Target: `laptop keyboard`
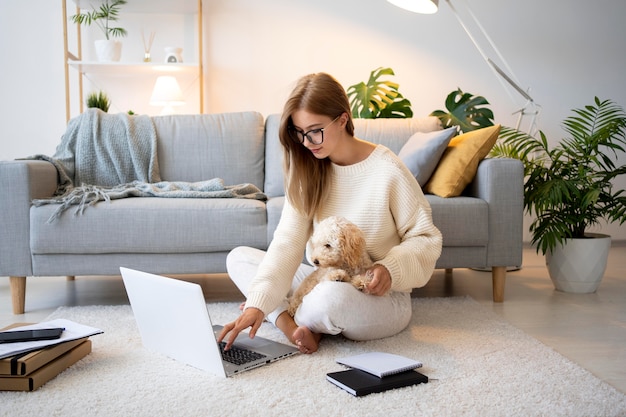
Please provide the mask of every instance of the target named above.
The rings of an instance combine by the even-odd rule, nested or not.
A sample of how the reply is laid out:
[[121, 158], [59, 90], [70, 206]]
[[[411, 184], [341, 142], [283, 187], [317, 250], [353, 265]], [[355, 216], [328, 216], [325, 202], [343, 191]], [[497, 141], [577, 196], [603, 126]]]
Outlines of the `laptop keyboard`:
[[264, 358], [267, 356], [260, 353], [245, 349], [240, 348], [233, 346], [227, 351], [224, 350], [226, 343], [224, 342], [220, 342], [220, 349], [223, 359], [228, 362], [233, 364], [240, 365], [254, 361], [260, 359]]

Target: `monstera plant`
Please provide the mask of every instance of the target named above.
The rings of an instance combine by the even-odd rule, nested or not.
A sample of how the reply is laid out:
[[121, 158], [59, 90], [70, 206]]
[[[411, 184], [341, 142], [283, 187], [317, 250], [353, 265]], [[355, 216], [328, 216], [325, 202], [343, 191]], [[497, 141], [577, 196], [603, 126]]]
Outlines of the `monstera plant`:
[[399, 84], [391, 81], [381, 79], [382, 77], [395, 75], [391, 68], [377, 68], [371, 72], [367, 83], [361, 82], [357, 84], [350, 86], [347, 90], [353, 117], [370, 119], [379, 118], [409, 118], [413, 116], [410, 101], [402, 96], [398, 90]]
[[490, 104], [483, 96], [474, 96], [470, 93], [465, 93], [459, 88], [448, 95], [445, 101], [447, 112], [442, 110], [436, 110], [431, 113], [431, 116], [435, 116], [440, 119], [444, 128], [458, 126], [459, 133], [464, 133], [493, 125], [494, 114], [489, 108], [483, 106]]

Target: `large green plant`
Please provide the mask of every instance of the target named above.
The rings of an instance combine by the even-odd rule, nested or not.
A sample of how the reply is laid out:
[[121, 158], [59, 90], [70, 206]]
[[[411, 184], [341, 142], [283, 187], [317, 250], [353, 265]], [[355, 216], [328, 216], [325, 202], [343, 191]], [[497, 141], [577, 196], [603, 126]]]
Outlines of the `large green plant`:
[[502, 142], [493, 149], [492, 155], [513, 157], [521, 160], [525, 167], [524, 206], [527, 212], [536, 216], [531, 225], [532, 243], [537, 245], [536, 249], [544, 254], [571, 238], [584, 238], [588, 227], [597, 224], [602, 219], [610, 223], [615, 222], [621, 224], [626, 221], [626, 198], [624, 189], [615, 190], [613, 179], [626, 173], [626, 165], [617, 166], [616, 162], [626, 149], [626, 114], [622, 107], [609, 100], [600, 100], [596, 97], [593, 104], [580, 109], [572, 109], [574, 114], [563, 121], [563, 128], [570, 136], [551, 148], [544, 133], [540, 131], [537, 139], [514, 129], [504, 129], [501, 135]]
[[98, 9], [93, 8], [92, 12], [86, 12], [71, 16], [71, 20], [75, 23], [90, 25], [94, 23], [98, 26], [105, 35], [106, 39], [108, 40], [112, 37], [122, 37], [127, 36], [127, 31], [120, 27], [111, 27], [111, 22], [116, 22], [119, 18], [120, 7], [126, 4], [127, 0], [105, 0]]
[[444, 128], [458, 126], [460, 133], [464, 133], [493, 125], [494, 114], [488, 107], [481, 107], [490, 104], [483, 96], [474, 96], [470, 93], [465, 93], [459, 88], [448, 95], [445, 101], [445, 106], [448, 111], [436, 110], [431, 113], [431, 116], [435, 116], [440, 119]]
[[377, 68], [371, 72], [367, 83], [361, 82], [351, 86], [347, 89], [347, 93], [350, 100], [350, 104], [353, 118], [409, 118], [413, 116], [410, 101], [402, 96], [398, 90], [399, 84], [388, 80], [379, 79], [384, 76], [395, 75], [391, 68]]

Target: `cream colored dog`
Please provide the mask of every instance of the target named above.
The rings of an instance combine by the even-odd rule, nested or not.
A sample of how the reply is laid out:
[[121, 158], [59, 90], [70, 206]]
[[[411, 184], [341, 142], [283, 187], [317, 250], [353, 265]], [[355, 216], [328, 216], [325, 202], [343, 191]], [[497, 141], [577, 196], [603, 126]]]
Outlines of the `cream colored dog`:
[[358, 290], [363, 290], [372, 277], [365, 271], [373, 264], [366, 250], [366, 243], [362, 231], [354, 224], [342, 217], [332, 216], [325, 219], [318, 224], [310, 240], [311, 258], [317, 269], [305, 278], [289, 300], [288, 313], [293, 317], [302, 302], [303, 297], [311, 291], [315, 285], [322, 281], [336, 281], [351, 282]]

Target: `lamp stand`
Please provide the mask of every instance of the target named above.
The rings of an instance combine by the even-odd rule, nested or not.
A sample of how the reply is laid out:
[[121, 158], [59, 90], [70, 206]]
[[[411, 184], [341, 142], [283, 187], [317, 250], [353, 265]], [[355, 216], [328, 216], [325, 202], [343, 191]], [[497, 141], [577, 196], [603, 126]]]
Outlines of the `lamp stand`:
[[524, 116], [530, 116], [530, 122], [528, 128], [527, 133], [532, 136], [536, 133], [537, 127], [537, 117], [540, 112], [540, 107], [534, 100], [527, 91], [521, 88], [508, 64], [492, 40], [466, 2], [465, 6], [470, 16], [482, 34], [505, 67], [508, 73], [501, 68], [492, 60], [486, 54], [471, 32], [450, 0], [445, 0], [462, 27], [476, 48], [487, 63], [513, 101], [514, 99], [504, 81], [516, 90], [526, 101], [524, 105], [512, 114], [519, 114], [516, 129], [520, 130]]

